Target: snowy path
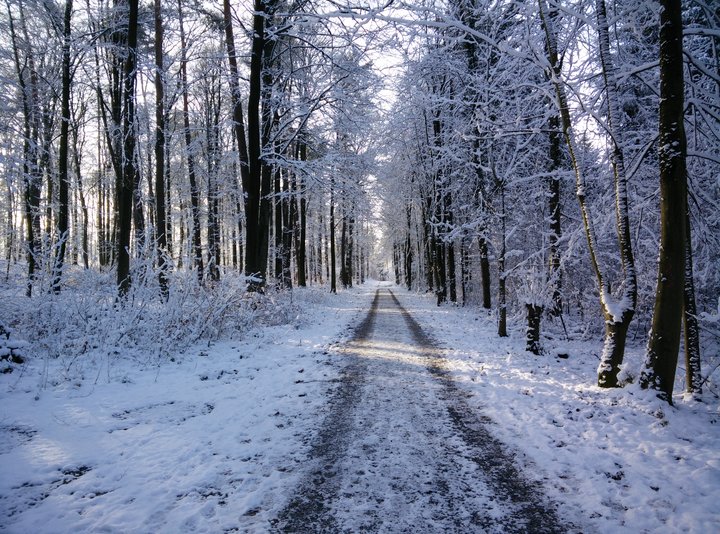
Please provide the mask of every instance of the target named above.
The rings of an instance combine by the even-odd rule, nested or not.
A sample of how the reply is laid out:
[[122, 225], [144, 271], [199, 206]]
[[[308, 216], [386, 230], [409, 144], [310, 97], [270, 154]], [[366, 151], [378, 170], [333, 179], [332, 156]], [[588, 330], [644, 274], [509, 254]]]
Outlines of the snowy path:
[[527, 482], [514, 466], [512, 453], [492, 436], [483, 417], [469, 409], [463, 398], [465, 394], [444, 369], [442, 358], [429, 339], [388, 289], [379, 289], [372, 309], [351, 340], [342, 349], [349, 362], [329, 407], [329, 412], [311, 451], [311, 463], [293, 498], [274, 523], [278, 531], [298, 532], [566, 532], [572, 529], [559, 520], [551, 503], [543, 497], [541, 489]]

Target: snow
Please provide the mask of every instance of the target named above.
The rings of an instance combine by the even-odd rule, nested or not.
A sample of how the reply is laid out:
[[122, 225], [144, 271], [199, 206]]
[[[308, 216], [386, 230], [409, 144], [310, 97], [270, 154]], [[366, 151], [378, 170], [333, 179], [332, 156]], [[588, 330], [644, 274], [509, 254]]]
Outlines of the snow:
[[[426, 297], [403, 293], [402, 298], [422, 327], [435, 333], [452, 365], [453, 375], [472, 392], [471, 404], [494, 420], [497, 437], [521, 451], [518, 460], [526, 464], [525, 473], [536, 476], [551, 497], [577, 513], [573, 521], [598, 532], [716, 532], [720, 527], [720, 509], [716, 506], [720, 485], [720, 411], [717, 400], [706, 394], [707, 402], [684, 401], [681, 393], [672, 407], [636, 387], [609, 390], [596, 387], [595, 362], [602, 344], [600, 340], [589, 342], [545, 339], [545, 355], [538, 357], [524, 351], [524, 337], [520, 327], [507, 338], [497, 338], [494, 318], [479, 315], [478, 309], [438, 308]], [[636, 376], [642, 362], [642, 350], [628, 349], [625, 373], [634, 366]], [[558, 358], [556, 354], [569, 354], [569, 359]]]
[[262, 531], [283, 500], [283, 493], [292, 490], [314, 429], [321, 420], [326, 390], [331, 388], [338, 371], [329, 359], [328, 346], [344, 338], [346, 325], [359, 320], [358, 313], [369, 306], [368, 290], [345, 292], [339, 297], [296, 289], [294, 297], [304, 310], [300, 328], [287, 325], [257, 329], [241, 341], [226, 341], [194, 347], [171, 363], [139, 370], [137, 361], [116, 362], [112, 380], [65, 382], [41, 391], [35, 401], [38, 382], [42, 381], [42, 364], [27, 368], [19, 379], [15, 373], [0, 376], [0, 402], [3, 407], [0, 423], [0, 531], [13, 533], [140, 532], [183, 532]]
[[[117, 362], [113, 374], [86, 369], [84, 380], [46, 381], [62, 362], [27, 359], [20, 372], [0, 376], [0, 533], [129, 532], [266, 532], [304, 478], [314, 437], [323, 424], [328, 398], [336, 385], [344, 358], [340, 345], [368, 309], [378, 283], [330, 296], [325, 289], [295, 291], [294, 298], [302, 310], [301, 320], [285, 325], [256, 327], [241, 338], [194, 346], [165, 364], [140, 366], [136, 357]], [[558, 516], [588, 532], [714, 532], [720, 530], [720, 446], [719, 402], [707, 394], [704, 402], [683, 399], [681, 393], [672, 407], [634, 386], [608, 391], [595, 387], [595, 367], [602, 340], [550, 339], [544, 327], [545, 354], [538, 357], [525, 352], [521, 320], [509, 338], [497, 338], [495, 320], [477, 308], [435, 307], [433, 295], [418, 295], [392, 286], [402, 305], [444, 349], [450, 375], [467, 395], [466, 405], [492, 420], [491, 431], [512, 450], [523, 474], [539, 482], [551, 499], [559, 504]], [[415, 460], [410, 456], [375, 472], [375, 493], [390, 486], [381, 473], [402, 471]], [[347, 524], [360, 524], [363, 510], [353, 510], [352, 498], [340, 501]], [[636, 374], [641, 364], [641, 353], [630, 348], [624, 374]], [[408, 442], [397, 445], [409, 455], [419, 445]], [[389, 347], [384, 358], [408, 358]], [[369, 423], [366, 444], [377, 440]], [[364, 409], [364, 414], [383, 409], [380, 404]], [[425, 388], [426, 378], [417, 377], [417, 388]], [[380, 508], [392, 509], [390, 500]]]

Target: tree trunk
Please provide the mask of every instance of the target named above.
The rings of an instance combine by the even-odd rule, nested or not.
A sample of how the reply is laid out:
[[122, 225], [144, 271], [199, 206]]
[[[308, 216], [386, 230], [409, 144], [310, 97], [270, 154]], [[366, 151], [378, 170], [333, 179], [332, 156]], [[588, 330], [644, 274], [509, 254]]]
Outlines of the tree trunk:
[[125, 61], [123, 76], [123, 124], [122, 131], [123, 145], [122, 177], [119, 184], [117, 217], [118, 239], [116, 250], [117, 262], [117, 283], [120, 296], [126, 295], [130, 288], [130, 245], [134, 192], [137, 174], [135, 163], [135, 87], [137, 56], [138, 0], [128, 0], [129, 8], [127, 43], [127, 57]]
[[183, 102], [183, 123], [187, 165], [188, 169], [188, 178], [190, 187], [192, 226], [192, 239], [191, 252], [199, 283], [202, 284], [204, 279], [204, 266], [202, 253], [200, 213], [200, 197], [198, 188], [192, 144], [192, 137], [190, 128], [188, 87], [187, 78], [187, 45], [184, 30], [184, 20], [182, 8], [182, 0], [178, 0], [178, 8], [181, 45], [181, 62], [180, 69], [182, 98]]
[[62, 274], [69, 234], [68, 220], [69, 210], [69, 137], [70, 115], [70, 90], [72, 81], [70, 70], [70, 50], [71, 22], [73, 5], [72, 0], [66, 0], [64, 19], [62, 55], [61, 124], [58, 169], [59, 191], [59, 200], [57, 226], [57, 234], [58, 244], [54, 267], [52, 286], [52, 291], [59, 294], [61, 287]]
[[412, 226], [411, 223], [411, 215], [412, 205], [408, 204], [406, 211], [406, 236], [404, 248], [405, 285], [408, 291], [412, 290], [412, 275], [413, 253], [411, 237]]
[[461, 277], [462, 305], [464, 307], [468, 304], [471, 278], [470, 263], [470, 259], [467, 248], [467, 241], [465, 237], [462, 237], [460, 244], [460, 255]]
[[[23, 62], [20, 57], [20, 47], [15, 29], [14, 21], [9, 3], [7, 3], [9, 25], [15, 65], [22, 96], [23, 118], [23, 178], [25, 187], [24, 196], [24, 212], [27, 254], [26, 258], [28, 274], [26, 289], [26, 296], [31, 298], [34, 282], [40, 243], [40, 218], [39, 214], [42, 177], [39, 173], [37, 162], [37, 152], [39, 144], [39, 130], [38, 93], [37, 88], [38, 78], [33, 57], [32, 50], [27, 51], [27, 63], [30, 71], [27, 81], [25, 76]], [[21, 11], [21, 24], [23, 15]]]
[[346, 262], [348, 245], [347, 234], [347, 217], [345, 214], [343, 208], [341, 217], [340, 248], [340, 282], [344, 289], [348, 289], [348, 283], [347, 260]]
[[603, 316], [607, 325], [619, 325], [607, 327], [604, 348], [598, 370], [598, 386], [603, 387], [618, 387], [617, 376], [622, 359], [625, 343], [624, 335], [634, 314], [637, 297], [637, 287], [634, 261], [631, 246], [627, 199], [627, 189], [622, 148], [622, 138], [618, 116], [616, 88], [617, 84], [616, 73], [609, 54], [609, 35], [603, 0], [598, 0], [597, 10], [601, 59], [608, 110], [608, 127], [612, 144], [611, 159], [614, 173], [616, 225], [623, 273], [623, 295], [616, 303], [610, 289], [610, 285], [601, 269], [593, 223], [586, 200], [586, 188], [583, 170], [577, 158], [576, 143], [565, 88], [561, 80], [561, 66], [558, 55], [554, 21], [557, 11], [549, 11], [544, 0], [538, 0], [542, 24], [546, 40], [546, 51], [551, 68], [549, 75], [555, 90], [562, 129], [576, 178], [576, 194], [579, 204], [592, 267], [595, 274]]
[[347, 244], [345, 260], [345, 266], [347, 283], [347, 287], [352, 287], [353, 283], [354, 250], [355, 246], [354, 238], [355, 230], [354, 226], [355, 226], [354, 216], [350, 215], [348, 219], [348, 227]]
[[282, 202], [281, 179], [281, 174], [280, 169], [276, 167], [274, 174], [274, 188], [275, 192], [274, 207], [274, 249], [275, 253], [274, 262], [274, 275], [278, 284], [282, 286], [283, 262], [282, 256], [283, 252], [283, 221]]
[[501, 245], [498, 257], [498, 287], [499, 291], [498, 300], [498, 310], [499, 314], [498, 333], [499, 337], [507, 337], [507, 316], [506, 293], [506, 278], [507, 274], [505, 270], [506, 240], [506, 226], [505, 203], [505, 194], [504, 183], [500, 183], [501, 209], [500, 215], [501, 221]]
[[283, 219], [282, 234], [282, 250], [281, 263], [282, 267], [281, 271], [282, 287], [286, 289], [292, 288], [292, 275], [291, 268], [292, 246], [294, 231], [294, 220], [296, 219], [291, 201], [290, 182], [290, 177], [286, 175], [282, 182], [282, 203], [281, 203]]
[[661, 233], [659, 264], [655, 304], [645, 363], [641, 376], [641, 387], [656, 389], [661, 397], [671, 404], [680, 341], [686, 266], [687, 204], [686, 140], [684, 126], [684, 90], [681, 3], [673, 0], [661, 0], [660, 29], [660, 99], [659, 144]]
[[335, 219], [334, 196], [334, 188], [333, 181], [331, 178], [330, 199], [330, 210], [329, 233], [330, 259], [329, 257], [330, 279], [330, 289], [331, 293], [337, 293], [336, 270], [335, 237]]
[[155, 205], [156, 217], [155, 228], [157, 248], [158, 279], [161, 292], [165, 299], [168, 295], [167, 256], [167, 219], [165, 203], [166, 194], [165, 189], [165, 159], [166, 155], [165, 138], [165, 124], [163, 46], [163, 30], [161, 0], [154, 0], [155, 47], [155, 116], [156, 120], [155, 143]]
[[[80, 245], [83, 264], [84, 269], [89, 269], [89, 212], [86, 200], [82, 176], [81, 153], [81, 147], [79, 146], [78, 131], [79, 127], [76, 120], [73, 126], [73, 156], [75, 173], [77, 184], [78, 193], [82, 215], [81, 243]], [[101, 240], [98, 236], [99, 244]], [[102, 212], [100, 210], [100, 217]]]
[[266, 103], [261, 109], [261, 98], [263, 91], [263, 68], [265, 64], [264, 55], [266, 48], [265, 22], [268, 15], [266, 3], [261, 0], [255, 0], [254, 5], [253, 26], [250, 67], [248, 102], [248, 152], [249, 172], [245, 194], [246, 230], [246, 273], [250, 281], [247, 289], [254, 291], [262, 291], [266, 281], [269, 227], [271, 213], [269, 195], [271, 191], [272, 179], [271, 169], [265, 165], [262, 153], [263, 141], [267, 140], [268, 133], [262, 132], [263, 124], [268, 124]]
[[483, 308], [488, 310], [492, 308], [491, 299], [491, 291], [490, 268], [489, 256], [487, 242], [484, 236], [480, 236], [478, 239], [478, 243], [480, 255], [481, 281], [482, 285]]
[[686, 378], [686, 392], [698, 396], [702, 393], [702, 381], [700, 355], [700, 337], [695, 298], [694, 275], [690, 219], [688, 210], [686, 214], [685, 270], [683, 315], [685, 352]]
[[434, 288], [434, 277], [433, 246], [434, 248], [432, 230], [429, 218], [432, 202], [432, 198], [428, 195], [423, 206], [422, 216], [423, 224], [423, 239], [422, 243], [425, 260], [425, 271], [427, 290], [432, 292]]
[[206, 128], [207, 150], [207, 214], [207, 234], [208, 272], [211, 280], [216, 281], [220, 280], [221, 248], [221, 236], [219, 214], [220, 195], [218, 182], [220, 169], [220, 126], [221, 104], [221, 92], [220, 81], [218, 73], [206, 74], [206, 79], [208, 84], [206, 98]]
[[619, 319], [606, 312], [605, 317], [605, 336], [603, 348], [601, 356], [601, 361], [598, 367], [598, 385], [601, 387], [618, 387], [619, 383], [617, 378], [624, 356], [627, 333], [633, 314], [628, 312]]
[[562, 313], [562, 285], [560, 253], [558, 243], [562, 235], [561, 220], [561, 182], [557, 174], [562, 167], [562, 153], [560, 147], [561, 139], [560, 130], [560, 118], [555, 114], [549, 119], [550, 139], [549, 155], [550, 159], [550, 172], [554, 174], [548, 179], [548, 200], [550, 233], [549, 234], [549, 254], [548, 265], [549, 271], [548, 276], [552, 289], [552, 306], [550, 310], [551, 314], [558, 315]]
[[240, 171], [242, 190], [238, 192], [238, 239], [242, 239], [243, 231], [239, 199], [242, 198], [245, 212], [246, 229], [245, 248], [239, 247], [240, 267], [248, 276], [247, 263], [243, 259], [243, 253], [255, 249], [255, 234], [247, 234], [247, 221], [257, 219], [257, 196], [260, 192], [256, 190], [250, 173], [249, 158], [246, 137], [241, 95], [239, 84], [239, 77], [230, 4], [230, 0], [223, 0], [223, 7], [224, 25], [230, 72], [229, 80], [231, 91], [231, 98], [233, 113], [233, 136], [237, 145], [240, 165]]
[[[299, 198], [298, 224], [296, 230], [298, 232], [295, 247], [297, 278], [297, 282], [298, 286], [303, 287], [307, 286], [306, 263], [306, 237], [307, 215], [307, 203], [304, 188], [304, 180], [302, 172], [295, 173], [296, 185], [294, 198]], [[307, 157], [307, 147], [301, 139], [298, 143], [298, 155], [300, 161], [306, 161]]]
[[541, 351], [540, 336], [540, 330], [543, 306], [526, 302], [527, 329], [526, 330], [526, 350], [536, 355], [539, 355]]
[[[612, 141], [611, 161], [614, 168], [616, 221], [623, 275], [624, 294], [621, 302], [622, 310], [619, 321], [616, 314], [610, 314], [606, 307], [606, 325], [619, 323], [623, 325], [613, 332], [607, 331], [610, 335], [606, 335], [606, 348], [603, 352], [598, 372], [598, 386], [603, 387], [618, 387], [617, 377], [624, 354], [625, 338], [629, 325], [633, 318], [637, 300], [637, 285], [634, 258], [631, 244], [626, 172], [624, 163], [623, 138], [620, 122], [619, 97], [617, 91], [617, 80], [616, 71], [610, 54], [609, 31], [604, 0], [598, 0], [597, 8], [600, 55], [606, 90], [606, 101], [608, 109], [608, 125]], [[606, 349], [609, 344], [613, 347], [612, 351]]]

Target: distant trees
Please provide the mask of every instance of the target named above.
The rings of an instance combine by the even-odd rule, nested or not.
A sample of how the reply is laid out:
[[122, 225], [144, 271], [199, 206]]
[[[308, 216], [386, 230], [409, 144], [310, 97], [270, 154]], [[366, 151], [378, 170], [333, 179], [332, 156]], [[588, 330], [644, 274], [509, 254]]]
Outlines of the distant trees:
[[[172, 268], [192, 269], [200, 285], [217, 281], [225, 268], [244, 270], [251, 290], [265, 291], [269, 285], [288, 287], [326, 281], [319, 273], [329, 271], [327, 193], [331, 172], [344, 150], [360, 156], [368, 150], [351, 139], [344, 147], [333, 146], [332, 122], [355, 105], [353, 91], [336, 90], [344, 80], [369, 74], [366, 52], [351, 42], [351, 30], [304, 2], [258, 1], [235, 11], [229, 1], [218, 7], [157, 0], [149, 10], [134, 0], [109, 3], [5, 2], [2, 22], [9, 38], [0, 51], [9, 61], [1, 69], [10, 104], [1, 109], [7, 130], [1, 135], [11, 157], [2, 161], [7, 181], [3, 191], [3, 252], [10, 262], [20, 250], [26, 254], [28, 296], [38, 286], [60, 291], [68, 260], [81, 258], [86, 267], [113, 268], [120, 296], [132, 291], [132, 280], [145, 285], [152, 268], [160, 294], [168, 295]], [[338, 267], [347, 286], [367, 273], [368, 226], [364, 184], [371, 166], [365, 162], [359, 167], [350, 166], [331, 178], [346, 191], [346, 183], [357, 182], [353, 199], [341, 199]], [[368, 139], [370, 122], [356, 115], [352, 120], [367, 125], [355, 129]], [[347, 63], [343, 50], [357, 55], [355, 64]]]

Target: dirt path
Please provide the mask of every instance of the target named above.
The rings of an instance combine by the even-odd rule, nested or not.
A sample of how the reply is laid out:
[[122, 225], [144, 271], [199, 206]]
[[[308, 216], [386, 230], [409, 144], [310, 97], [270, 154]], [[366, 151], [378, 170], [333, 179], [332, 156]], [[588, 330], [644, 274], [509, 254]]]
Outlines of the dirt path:
[[441, 353], [389, 290], [383, 288], [377, 292], [370, 312], [343, 349], [348, 361], [339, 386], [330, 402], [329, 411], [312, 451], [306, 475], [290, 501], [273, 524], [278, 532], [503, 532], [555, 533], [577, 530], [561, 522], [555, 511], [555, 506], [544, 497], [540, 488], [529, 483], [514, 465], [513, 451], [492, 437], [487, 419], [469, 409], [464, 399], [465, 394], [445, 369]]

